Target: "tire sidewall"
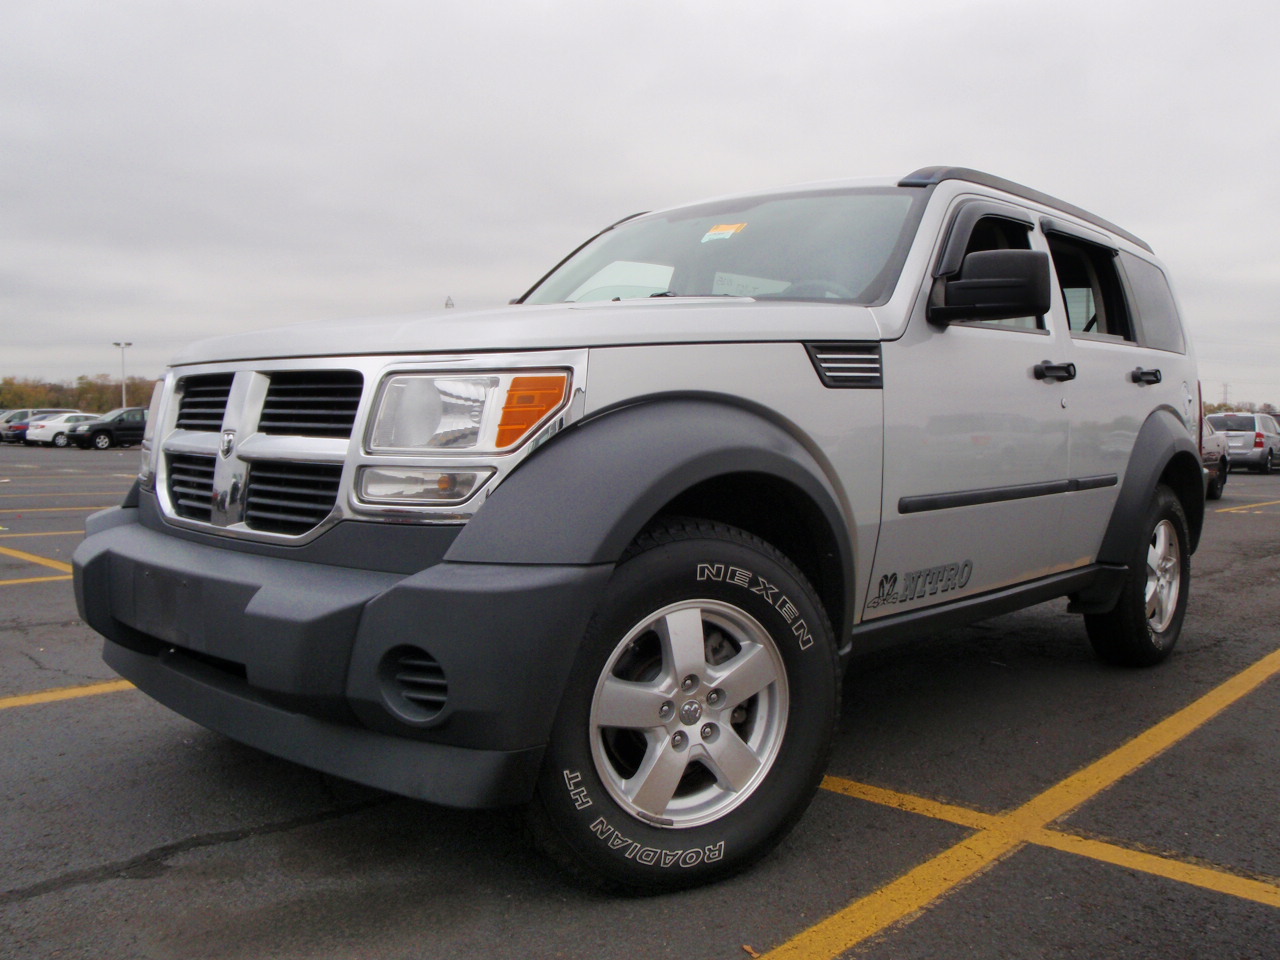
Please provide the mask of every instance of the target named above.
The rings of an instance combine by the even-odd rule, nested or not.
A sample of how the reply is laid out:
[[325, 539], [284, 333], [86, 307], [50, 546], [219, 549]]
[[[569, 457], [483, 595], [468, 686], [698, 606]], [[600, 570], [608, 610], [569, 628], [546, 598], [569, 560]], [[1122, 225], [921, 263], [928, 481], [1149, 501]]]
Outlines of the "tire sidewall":
[[[561, 840], [590, 872], [626, 888], [658, 890], [691, 886], [739, 870], [769, 850], [802, 814], [816, 790], [826, 764], [838, 701], [837, 669], [829, 625], [810, 588], [789, 564], [752, 544], [709, 537], [665, 542], [631, 558], [618, 568], [587, 631], [583, 648], [567, 686], [539, 782], [539, 805]], [[620, 641], [631, 629], [668, 604], [691, 599], [717, 600], [737, 607], [754, 617], [775, 641], [787, 673], [790, 706], [783, 741], [766, 777], [746, 800], [711, 824], [675, 829], [646, 824], [616, 804], [594, 766], [589, 727], [591, 705], [597, 683]]]

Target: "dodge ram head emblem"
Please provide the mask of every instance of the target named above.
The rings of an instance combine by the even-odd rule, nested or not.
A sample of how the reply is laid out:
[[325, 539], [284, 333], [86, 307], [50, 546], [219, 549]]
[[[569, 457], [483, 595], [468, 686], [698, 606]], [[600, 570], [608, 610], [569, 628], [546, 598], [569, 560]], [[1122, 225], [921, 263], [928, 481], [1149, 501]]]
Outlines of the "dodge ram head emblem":
[[227, 430], [222, 433], [220, 448], [220, 454], [223, 459], [229, 458], [235, 447], [235, 432], [231, 430]]

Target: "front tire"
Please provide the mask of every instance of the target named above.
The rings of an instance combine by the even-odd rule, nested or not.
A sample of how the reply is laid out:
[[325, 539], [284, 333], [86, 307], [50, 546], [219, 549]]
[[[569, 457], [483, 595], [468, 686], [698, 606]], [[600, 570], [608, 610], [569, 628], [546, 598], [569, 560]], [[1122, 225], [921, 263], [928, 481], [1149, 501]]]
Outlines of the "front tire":
[[766, 543], [738, 529], [703, 521], [672, 519], [642, 535], [620, 561], [591, 622], [563, 698], [529, 816], [534, 834], [545, 851], [582, 880], [617, 890], [648, 893], [687, 888], [738, 872], [771, 850], [800, 818], [817, 790], [826, 765], [838, 704], [838, 673], [831, 627], [813, 588], [787, 558]]
[[1187, 521], [1181, 503], [1169, 488], [1162, 485], [1157, 487], [1142, 526], [1143, 537], [1136, 545], [1117, 607], [1106, 613], [1085, 615], [1086, 630], [1096, 655], [1105, 662], [1125, 666], [1150, 666], [1160, 663], [1170, 655], [1180, 634], [1190, 590], [1190, 540]]
[[94, 433], [91, 443], [94, 448], [100, 450], [108, 450], [113, 444], [110, 434], [104, 432]]

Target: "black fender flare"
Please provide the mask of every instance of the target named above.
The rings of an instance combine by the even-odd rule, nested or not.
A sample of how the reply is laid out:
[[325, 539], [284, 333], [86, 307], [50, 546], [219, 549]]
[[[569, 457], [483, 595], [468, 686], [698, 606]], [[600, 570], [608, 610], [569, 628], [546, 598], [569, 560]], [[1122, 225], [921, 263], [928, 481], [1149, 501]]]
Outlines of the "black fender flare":
[[814, 454], [782, 426], [750, 410], [711, 398], [657, 399], [614, 409], [575, 425], [544, 445], [508, 476], [459, 534], [444, 559], [455, 562], [537, 564], [614, 564], [643, 527], [678, 495], [709, 479], [738, 474], [764, 474], [793, 485], [812, 501], [830, 527], [846, 582], [852, 585], [852, 546], [839, 495]]
[[1170, 486], [1182, 505], [1188, 521], [1191, 552], [1197, 548], [1204, 522], [1204, 488], [1199, 450], [1181, 418], [1167, 407], [1151, 412], [1139, 431], [1097, 558], [1098, 564], [1116, 569], [1117, 575], [1101, 578], [1096, 586], [1088, 588], [1076, 596], [1074, 607], [1084, 612], [1098, 612], [1111, 609], [1123, 583], [1121, 568], [1127, 565], [1156, 486], [1161, 483]]

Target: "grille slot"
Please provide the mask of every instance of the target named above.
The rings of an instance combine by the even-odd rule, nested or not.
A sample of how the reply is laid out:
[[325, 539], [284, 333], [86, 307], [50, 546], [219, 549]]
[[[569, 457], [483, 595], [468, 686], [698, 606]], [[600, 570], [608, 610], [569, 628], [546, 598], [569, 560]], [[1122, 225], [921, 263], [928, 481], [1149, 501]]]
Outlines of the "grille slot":
[[363, 387], [363, 377], [356, 371], [335, 370], [331, 371], [287, 371], [272, 374], [259, 421], [259, 430], [264, 434], [344, 438], [350, 437]]
[[403, 645], [388, 651], [381, 660], [379, 672], [386, 701], [398, 715], [413, 721], [424, 721], [432, 719], [444, 709], [448, 698], [448, 682], [442, 666], [426, 651], [415, 646]]
[[812, 343], [806, 344], [810, 357], [824, 385], [833, 388], [883, 388], [881, 348], [877, 343], [849, 343]]
[[250, 464], [245, 500], [244, 521], [251, 530], [296, 535], [307, 532], [328, 517], [335, 504], [342, 471], [342, 464], [322, 464], [264, 461]]
[[180, 383], [181, 396], [176, 426], [180, 429], [211, 432], [220, 432], [232, 385], [233, 373], [193, 376], [185, 378]]
[[196, 455], [170, 454], [168, 460], [168, 492], [174, 511], [179, 517], [209, 523], [212, 515], [215, 464], [216, 458]]

